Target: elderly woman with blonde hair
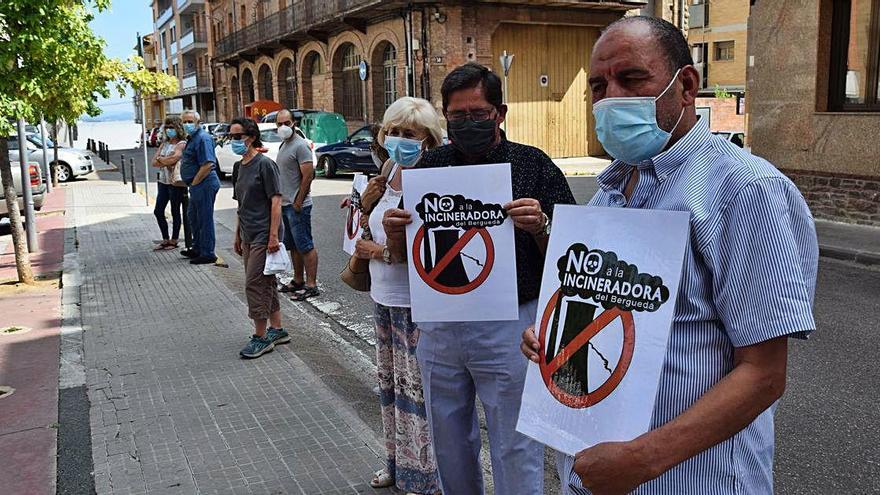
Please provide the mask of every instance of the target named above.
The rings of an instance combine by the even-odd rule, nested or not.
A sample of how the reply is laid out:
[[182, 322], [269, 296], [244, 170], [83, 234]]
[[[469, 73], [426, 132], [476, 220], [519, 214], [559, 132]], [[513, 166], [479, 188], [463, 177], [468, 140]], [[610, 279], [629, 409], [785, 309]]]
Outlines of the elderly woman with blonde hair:
[[371, 296], [375, 304], [374, 319], [377, 341], [377, 362], [381, 409], [387, 460], [386, 468], [376, 473], [370, 484], [376, 488], [394, 486], [407, 493], [435, 494], [440, 492], [433, 449], [428, 426], [420, 372], [415, 353], [420, 331], [411, 319], [408, 277], [406, 259], [393, 259], [387, 245], [382, 221], [385, 210], [400, 207], [402, 200], [402, 183], [400, 169], [415, 167], [423, 151], [442, 145], [442, 128], [439, 115], [427, 100], [403, 96], [386, 110], [377, 141], [387, 150], [389, 158], [383, 165], [382, 174], [371, 180], [362, 197], [362, 206], [369, 215], [369, 230], [373, 240], [360, 239], [356, 246], [356, 256], [370, 260]]

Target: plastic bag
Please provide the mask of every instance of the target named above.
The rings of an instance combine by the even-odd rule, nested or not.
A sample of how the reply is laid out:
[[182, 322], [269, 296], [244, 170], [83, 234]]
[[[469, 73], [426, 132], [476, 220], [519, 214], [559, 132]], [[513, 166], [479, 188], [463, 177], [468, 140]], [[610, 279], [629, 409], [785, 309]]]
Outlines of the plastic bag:
[[279, 243], [279, 250], [274, 253], [267, 252], [264, 270], [264, 275], [288, 274], [293, 271], [292, 263], [288, 252], [283, 243]]

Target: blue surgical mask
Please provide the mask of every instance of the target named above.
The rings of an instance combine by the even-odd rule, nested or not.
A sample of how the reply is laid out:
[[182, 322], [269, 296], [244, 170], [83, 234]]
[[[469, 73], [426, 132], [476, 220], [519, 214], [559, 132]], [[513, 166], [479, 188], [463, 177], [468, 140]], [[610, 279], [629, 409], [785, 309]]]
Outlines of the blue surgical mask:
[[244, 155], [247, 151], [248, 147], [243, 140], [231, 140], [230, 144], [232, 152], [238, 155]]
[[423, 141], [393, 136], [386, 136], [384, 139], [384, 148], [388, 151], [390, 158], [402, 166], [406, 167], [410, 167], [415, 165], [421, 158]]
[[177, 137], [177, 133], [175, 129], [167, 129], [166, 128], [165, 133], [168, 138], [175, 138]]
[[196, 131], [197, 127], [195, 123], [183, 123], [183, 127], [187, 134], [192, 134]]
[[663, 92], [656, 97], [616, 97], [603, 99], [593, 105], [593, 113], [595, 117], [597, 137], [607, 152], [616, 159], [634, 165], [650, 159], [662, 152], [671, 138], [671, 134], [679, 124], [683, 116], [683, 109], [673, 129], [668, 132], [659, 127], [656, 117], [656, 103], [672, 86], [681, 70], [679, 69]]

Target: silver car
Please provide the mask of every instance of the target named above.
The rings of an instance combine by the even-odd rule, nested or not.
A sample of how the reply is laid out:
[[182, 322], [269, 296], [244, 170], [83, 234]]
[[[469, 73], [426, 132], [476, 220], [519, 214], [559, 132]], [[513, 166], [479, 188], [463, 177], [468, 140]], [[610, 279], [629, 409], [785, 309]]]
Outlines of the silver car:
[[[71, 148], [59, 145], [58, 162], [50, 162], [56, 165], [58, 180], [64, 182], [71, 180], [75, 177], [92, 173], [95, 169], [91, 156], [88, 151]], [[29, 155], [27, 160], [38, 162], [44, 171], [47, 165], [43, 162], [42, 143], [40, 134], [28, 133], [26, 137], [26, 145]], [[8, 136], [8, 145], [11, 161], [19, 161], [19, 144], [17, 135]], [[54, 143], [47, 137], [48, 152], [47, 156], [49, 160], [54, 160]]]

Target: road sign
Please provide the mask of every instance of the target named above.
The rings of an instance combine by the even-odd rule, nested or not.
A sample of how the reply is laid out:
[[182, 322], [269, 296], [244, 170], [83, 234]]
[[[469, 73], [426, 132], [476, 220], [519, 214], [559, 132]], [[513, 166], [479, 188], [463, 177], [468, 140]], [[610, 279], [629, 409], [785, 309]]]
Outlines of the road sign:
[[509, 54], [505, 49], [502, 54], [499, 58], [505, 77], [508, 75], [513, 61], [514, 55]]
[[359, 65], [359, 72], [358, 70], [360, 80], [365, 81], [368, 77], [368, 65], [366, 61], [362, 60]]

